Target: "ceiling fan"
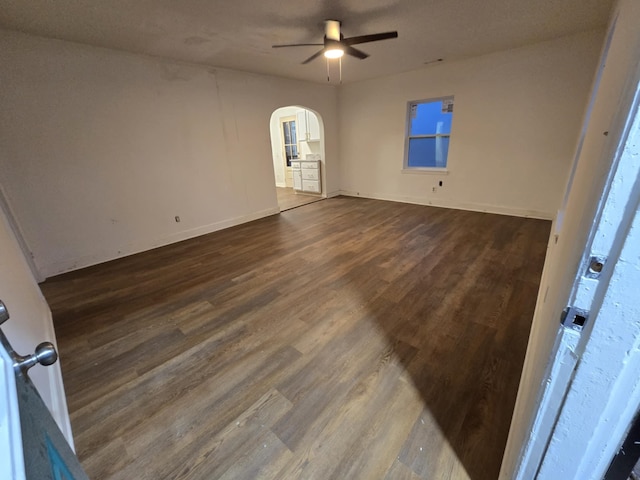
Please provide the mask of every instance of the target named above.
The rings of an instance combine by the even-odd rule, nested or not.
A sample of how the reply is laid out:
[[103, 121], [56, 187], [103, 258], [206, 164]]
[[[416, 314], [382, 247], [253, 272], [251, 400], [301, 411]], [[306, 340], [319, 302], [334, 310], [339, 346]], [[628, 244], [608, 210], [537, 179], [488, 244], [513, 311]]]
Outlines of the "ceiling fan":
[[365, 59], [370, 55], [353, 47], [354, 45], [395, 38], [399, 37], [397, 31], [388, 32], [345, 38], [340, 31], [340, 26], [341, 22], [336, 20], [325, 20], [325, 28], [324, 43], [318, 43], [291, 44], [281, 45], [272, 45], [273, 48], [293, 47], [304, 46], [324, 46], [321, 50], [303, 61], [302, 64], [307, 64], [323, 54], [328, 59], [341, 58], [345, 53], [359, 59]]

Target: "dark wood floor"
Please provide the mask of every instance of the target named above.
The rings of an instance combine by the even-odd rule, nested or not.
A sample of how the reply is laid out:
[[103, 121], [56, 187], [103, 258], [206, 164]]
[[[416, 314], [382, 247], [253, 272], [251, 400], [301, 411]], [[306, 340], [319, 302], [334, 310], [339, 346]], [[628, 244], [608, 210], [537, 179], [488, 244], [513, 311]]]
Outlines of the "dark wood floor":
[[550, 224], [544, 221], [338, 196], [251, 223], [50, 279], [41, 287], [52, 308], [78, 455], [92, 479], [312, 479], [497, 479], [523, 361]]
[[276, 187], [278, 205], [281, 211], [284, 211], [318, 201], [323, 200], [323, 197], [316, 195], [309, 195], [301, 193], [297, 193], [291, 188]]

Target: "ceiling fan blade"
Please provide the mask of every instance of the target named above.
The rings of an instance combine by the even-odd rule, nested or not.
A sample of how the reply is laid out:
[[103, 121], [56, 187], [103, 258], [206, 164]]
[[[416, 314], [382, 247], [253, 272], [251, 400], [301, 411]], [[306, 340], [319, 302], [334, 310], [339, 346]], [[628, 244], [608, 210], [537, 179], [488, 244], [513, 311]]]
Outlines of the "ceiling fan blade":
[[346, 54], [356, 57], [360, 59], [365, 59], [370, 56], [368, 54], [348, 45], [343, 45], [344, 50]]
[[324, 48], [302, 62], [302, 64], [306, 64], [312, 61], [316, 58], [323, 54], [324, 50]]
[[325, 44], [321, 43], [304, 43], [302, 44], [284, 44], [272, 45], [272, 48], [295, 47], [302, 46], [322, 46]]
[[345, 38], [342, 41], [343, 44], [348, 45], [352, 45], [371, 42], [389, 39], [395, 38], [399, 37], [397, 31], [387, 32], [375, 34], [367, 35]]

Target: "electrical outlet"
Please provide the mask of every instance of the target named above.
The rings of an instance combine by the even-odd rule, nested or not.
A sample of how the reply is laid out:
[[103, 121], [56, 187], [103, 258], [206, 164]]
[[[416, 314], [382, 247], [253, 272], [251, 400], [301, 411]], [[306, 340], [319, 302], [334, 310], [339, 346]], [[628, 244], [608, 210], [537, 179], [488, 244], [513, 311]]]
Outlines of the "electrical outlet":
[[175, 222], [178, 223], [180, 222], [180, 218], [179, 216], [175, 216]]

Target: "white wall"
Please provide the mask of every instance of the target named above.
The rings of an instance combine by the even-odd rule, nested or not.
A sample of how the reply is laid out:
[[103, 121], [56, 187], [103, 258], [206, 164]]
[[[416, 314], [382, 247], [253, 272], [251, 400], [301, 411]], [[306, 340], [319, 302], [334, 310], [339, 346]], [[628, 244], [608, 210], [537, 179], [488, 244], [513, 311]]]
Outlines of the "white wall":
[[575, 175], [567, 195], [561, 228], [556, 232], [557, 239], [552, 237], [549, 246], [517, 399], [501, 472], [500, 478], [511, 479], [517, 465], [522, 445], [527, 442], [532, 420], [536, 412], [538, 396], [559, 324], [560, 312], [569, 304], [572, 286], [578, 272], [581, 258], [622, 130], [621, 121], [625, 120], [629, 106], [627, 86], [628, 79], [634, 77], [638, 68], [637, 53], [640, 49], [640, 38], [637, 34], [637, 20], [640, 13], [640, 5], [634, 0], [622, 0], [618, 6], [618, 21], [614, 31], [598, 89], [594, 93], [592, 113], [584, 127], [584, 142], [576, 164]]
[[[342, 86], [339, 92], [341, 179], [341, 189], [346, 193], [378, 198], [552, 219], [559, 206], [584, 108], [603, 37], [603, 31], [593, 31], [517, 49], [450, 63], [446, 62], [403, 74]], [[401, 172], [403, 163], [407, 101], [455, 95], [455, 103], [447, 175], [408, 174]], [[432, 190], [443, 180], [443, 187]]]
[[[56, 343], [50, 311], [29, 268], [2, 208], [0, 208], [0, 298], [5, 304], [10, 315], [10, 319], [0, 327], [17, 353], [24, 355], [33, 353], [37, 344], [43, 341], [50, 341]], [[51, 413], [72, 446], [73, 444], [59, 361], [50, 367], [35, 366], [29, 371], [29, 375]]]
[[[270, 134], [272, 149], [272, 155], [274, 167], [275, 181], [276, 186], [282, 187], [286, 187], [284, 153], [282, 139], [281, 122], [284, 117], [297, 117], [299, 113], [307, 111], [317, 119], [317, 115], [313, 112], [296, 106], [278, 108], [272, 115], [270, 125]], [[307, 154], [321, 154], [321, 175], [326, 169], [326, 165], [324, 157], [324, 141], [322, 133], [322, 127], [320, 127], [321, 131], [321, 142], [310, 142], [302, 141], [299, 137], [299, 158], [305, 159]], [[325, 191], [324, 182], [321, 182], [323, 191]], [[319, 118], [318, 120], [319, 126], [323, 123]]]
[[335, 87], [260, 75], [181, 64], [166, 60], [0, 31], [0, 85], [4, 105], [0, 112], [0, 180], [39, 270], [47, 276], [140, 251], [278, 212], [271, 152], [269, 124], [272, 111], [284, 105], [304, 105], [320, 113], [325, 122], [325, 183], [328, 193], [338, 191], [337, 116], [337, 95]]

